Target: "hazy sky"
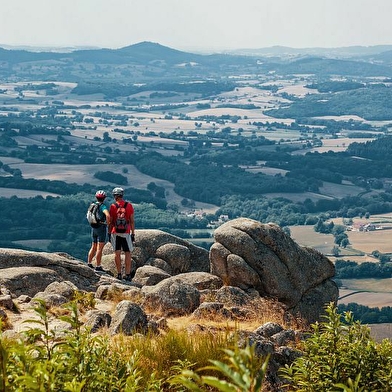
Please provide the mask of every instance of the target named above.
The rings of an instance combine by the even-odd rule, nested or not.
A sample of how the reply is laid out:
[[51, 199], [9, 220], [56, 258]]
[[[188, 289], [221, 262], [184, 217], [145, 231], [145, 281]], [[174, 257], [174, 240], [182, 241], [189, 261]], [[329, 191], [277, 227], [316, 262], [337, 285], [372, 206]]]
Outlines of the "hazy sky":
[[118, 48], [144, 41], [151, 41], [180, 50], [215, 51], [244, 48], [259, 48], [278, 45], [300, 48], [307, 47], [337, 47], [357, 45], [369, 46], [374, 45], [392, 44], [392, 0], [0, 0], [0, 45], [61, 46], [92, 46], [110, 48]]

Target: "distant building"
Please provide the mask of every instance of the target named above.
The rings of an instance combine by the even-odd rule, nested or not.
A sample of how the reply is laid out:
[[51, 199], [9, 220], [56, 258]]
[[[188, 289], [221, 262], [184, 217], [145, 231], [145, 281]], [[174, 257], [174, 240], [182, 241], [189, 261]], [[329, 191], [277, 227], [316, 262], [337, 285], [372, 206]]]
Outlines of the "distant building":
[[372, 223], [368, 223], [358, 222], [356, 223], [355, 223], [346, 227], [346, 230], [349, 231], [355, 231], [364, 232], [373, 231], [379, 229], [381, 229], [381, 227], [377, 226], [374, 224]]

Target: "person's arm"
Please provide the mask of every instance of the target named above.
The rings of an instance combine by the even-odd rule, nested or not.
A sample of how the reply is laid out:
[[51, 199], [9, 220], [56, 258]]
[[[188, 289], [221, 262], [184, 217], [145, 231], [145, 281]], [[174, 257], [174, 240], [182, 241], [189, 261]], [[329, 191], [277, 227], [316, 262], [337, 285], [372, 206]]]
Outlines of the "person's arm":
[[134, 220], [134, 216], [133, 212], [130, 216], [129, 223], [130, 221], [130, 230], [131, 234], [133, 234], [134, 236], [135, 232], [135, 225]]
[[134, 245], [135, 245], [135, 229], [134, 218], [134, 214], [131, 214], [130, 219], [130, 230], [131, 240]]
[[109, 229], [110, 226], [110, 220], [111, 222], [110, 215], [108, 209], [105, 209], [104, 212], [106, 220], [106, 222]]
[[129, 217], [130, 233], [132, 242], [135, 244], [135, 230], [134, 213], [134, 209], [131, 203], [129, 203], [127, 207], [129, 213]]
[[113, 221], [112, 205], [111, 204], [109, 211], [109, 216], [108, 229], [108, 233], [111, 233], [112, 231], [113, 223], [114, 219]]

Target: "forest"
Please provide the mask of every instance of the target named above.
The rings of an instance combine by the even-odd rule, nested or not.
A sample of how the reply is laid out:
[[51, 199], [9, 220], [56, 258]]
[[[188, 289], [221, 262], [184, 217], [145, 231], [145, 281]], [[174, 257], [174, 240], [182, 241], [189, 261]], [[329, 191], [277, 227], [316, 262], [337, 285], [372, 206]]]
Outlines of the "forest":
[[[174, 205], [167, 205], [165, 199], [154, 196], [154, 192], [148, 190], [144, 191], [132, 188], [125, 188], [126, 194], [131, 195], [131, 201], [137, 205], [135, 215], [138, 229], [160, 229], [183, 237], [187, 229], [206, 229], [209, 222], [216, 220], [222, 213], [232, 219], [240, 216], [247, 217], [263, 222], [275, 222], [283, 227], [300, 224], [315, 225], [320, 218], [337, 216], [348, 217], [392, 211], [392, 193], [383, 192], [376, 195], [349, 197], [334, 201], [320, 200], [315, 203], [308, 199], [296, 203], [284, 198], [269, 198], [262, 196], [225, 195], [221, 197], [219, 209], [213, 214], [207, 214], [202, 220], [179, 213]], [[87, 207], [95, 191], [95, 187], [91, 185], [77, 186], [60, 181], [34, 180], [24, 180], [23, 178], [3, 177], [0, 186], [24, 189], [38, 189], [60, 193], [61, 197], [46, 197], [38, 196], [26, 199], [15, 196], [10, 198], [1, 198], [2, 206], [1, 247], [15, 247], [14, 241], [46, 239], [50, 241], [49, 250], [66, 252], [83, 260], [88, 250], [90, 230], [85, 217]], [[110, 194], [112, 187], [103, 187]], [[156, 192], [153, 182], [149, 188]]]
[[339, 312], [352, 312], [354, 318], [362, 323], [367, 324], [392, 323], [392, 307], [390, 306], [380, 307], [370, 307], [362, 305], [355, 303], [351, 303], [347, 305], [343, 304], [339, 304], [338, 307]]
[[[323, 93], [321, 99], [320, 94], [310, 94], [300, 100], [296, 100], [287, 108], [273, 109], [265, 112], [277, 118], [292, 118], [297, 119], [305, 117], [309, 117], [337, 115], [341, 115], [348, 113], [359, 116], [367, 120], [392, 120], [392, 109], [390, 106], [392, 95], [392, 88], [382, 83], [360, 88], [350, 89], [333, 93], [329, 92]], [[369, 102], [371, 102], [371, 110], [369, 110]]]

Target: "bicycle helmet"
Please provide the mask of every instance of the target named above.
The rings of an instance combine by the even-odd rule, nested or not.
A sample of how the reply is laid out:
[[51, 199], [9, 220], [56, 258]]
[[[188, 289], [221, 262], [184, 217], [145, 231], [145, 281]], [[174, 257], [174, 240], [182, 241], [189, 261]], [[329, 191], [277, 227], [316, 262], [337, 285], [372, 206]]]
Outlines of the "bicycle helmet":
[[124, 189], [119, 187], [117, 187], [112, 190], [112, 195], [115, 196], [120, 196], [122, 197], [124, 193]]
[[106, 197], [106, 192], [102, 190], [98, 190], [95, 194], [95, 197], [98, 199], [105, 199]]

